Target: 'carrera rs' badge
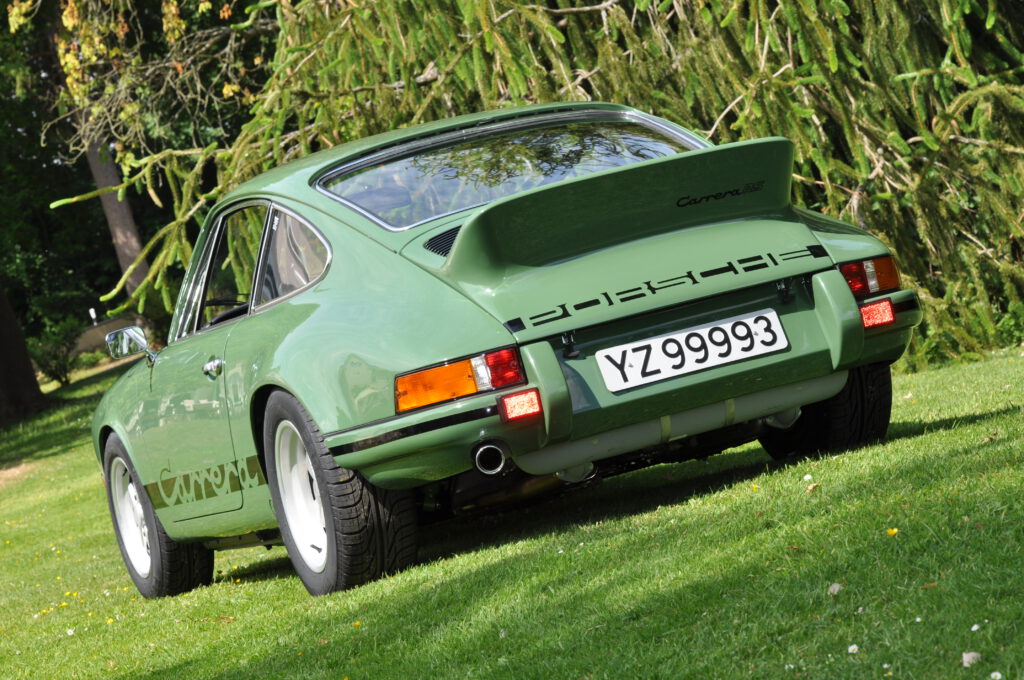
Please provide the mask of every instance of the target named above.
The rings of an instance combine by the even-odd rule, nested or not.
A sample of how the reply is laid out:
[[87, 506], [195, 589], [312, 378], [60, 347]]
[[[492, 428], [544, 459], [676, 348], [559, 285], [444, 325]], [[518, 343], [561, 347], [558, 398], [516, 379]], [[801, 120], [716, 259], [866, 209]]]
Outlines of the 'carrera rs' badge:
[[678, 199], [676, 203], [677, 207], [684, 208], [708, 202], [742, 195], [757, 192], [762, 190], [766, 180], [759, 181], [746, 183], [742, 188], [737, 188], [696, 197], [688, 196], [684, 196]]

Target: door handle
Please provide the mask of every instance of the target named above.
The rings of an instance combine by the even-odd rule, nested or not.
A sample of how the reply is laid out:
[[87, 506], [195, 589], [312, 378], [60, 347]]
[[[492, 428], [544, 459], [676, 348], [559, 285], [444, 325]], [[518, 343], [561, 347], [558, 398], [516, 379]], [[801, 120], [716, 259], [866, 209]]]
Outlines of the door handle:
[[202, 368], [203, 373], [212, 379], [218, 377], [221, 373], [224, 365], [224, 361], [218, 357], [212, 359], [204, 364]]

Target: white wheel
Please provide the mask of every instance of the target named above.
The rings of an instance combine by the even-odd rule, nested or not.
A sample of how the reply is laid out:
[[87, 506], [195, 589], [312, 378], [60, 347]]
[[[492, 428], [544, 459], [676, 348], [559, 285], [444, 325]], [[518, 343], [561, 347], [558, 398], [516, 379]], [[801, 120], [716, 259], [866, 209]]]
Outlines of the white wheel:
[[339, 467], [331, 453], [324, 445], [322, 434], [300, 403], [284, 391], [275, 391], [267, 400], [263, 430], [264, 453], [269, 487], [282, 538], [291, 561], [303, 584], [311, 594], [321, 595], [364, 583], [404, 568], [416, 557], [416, 514], [413, 495], [407, 491], [384, 490], [367, 483], [357, 472]]
[[281, 508], [286, 517], [301, 559], [311, 571], [318, 574], [324, 571], [327, 561], [327, 540], [325, 516], [315, 472], [300, 433], [291, 421], [284, 420], [279, 423], [275, 435], [275, 461], [279, 496], [281, 500]]
[[143, 578], [149, 578], [152, 565], [148, 529], [139, 495], [126, 464], [122, 458], [117, 457], [112, 461], [110, 471], [111, 499], [116, 525], [126, 556], [134, 569]]
[[120, 551], [130, 576], [142, 595], [148, 598], [179, 594], [211, 583], [213, 572], [213, 551], [198, 543], [180, 543], [168, 537], [155, 512], [143, 485], [120, 439], [112, 434], [105, 443], [103, 463], [108, 505]]

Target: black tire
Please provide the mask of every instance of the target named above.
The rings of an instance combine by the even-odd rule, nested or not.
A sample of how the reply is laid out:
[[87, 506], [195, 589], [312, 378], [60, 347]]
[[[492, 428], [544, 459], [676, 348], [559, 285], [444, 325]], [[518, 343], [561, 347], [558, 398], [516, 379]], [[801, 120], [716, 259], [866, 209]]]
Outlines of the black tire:
[[876, 443], [885, 437], [890, 422], [892, 393], [890, 368], [888, 364], [871, 364], [851, 369], [848, 373], [847, 383], [839, 393], [829, 399], [802, 407], [802, 415], [793, 426], [785, 430], [769, 429], [761, 435], [759, 441], [768, 454], [777, 459], [814, 454], [844, 451]]
[[271, 395], [267, 404], [263, 430], [264, 453], [269, 486], [282, 537], [295, 570], [306, 588], [312, 595], [321, 595], [365, 583], [405, 568], [415, 560], [417, 517], [412, 492], [387, 490], [370, 485], [356, 472], [338, 466], [323, 441], [323, 436], [304, 408], [289, 394], [279, 391]]
[[111, 435], [105, 444], [103, 468], [109, 510], [120, 550], [130, 576], [140, 593], [147, 599], [180, 594], [211, 583], [214, 563], [213, 551], [197, 543], [180, 543], [168, 537], [159, 520], [123, 444], [116, 435]]

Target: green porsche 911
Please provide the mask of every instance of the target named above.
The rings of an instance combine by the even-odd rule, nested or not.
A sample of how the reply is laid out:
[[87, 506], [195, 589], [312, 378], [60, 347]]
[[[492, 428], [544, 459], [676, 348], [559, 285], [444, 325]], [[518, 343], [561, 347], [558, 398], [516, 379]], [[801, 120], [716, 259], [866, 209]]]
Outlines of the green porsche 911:
[[155, 352], [136, 326], [111, 333], [107, 341], [115, 357], [145, 353], [105, 395], [94, 417], [93, 434], [123, 560], [143, 596], [177, 594], [212, 581], [213, 550], [282, 543], [309, 593], [325, 594], [397, 571], [414, 561], [420, 518], [680, 458], [703, 456], [756, 439], [775, 457], [854, 448], [883, 438], [890, 419], [890, 364], [902, 354], [922, 314], [914, 291], [903, 288], [892, 256], [880, 240], [849, 224], [791, 205], [792, 143], [779, 137], [716, 145], [670, 122], [612, 103], [577, 103], [513, 108], [438, 121], [345, 144], [279, 167], [235, 189], [209, 212], [182, 285], [165, 348]]

